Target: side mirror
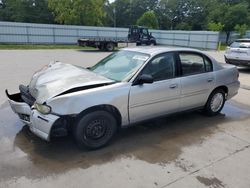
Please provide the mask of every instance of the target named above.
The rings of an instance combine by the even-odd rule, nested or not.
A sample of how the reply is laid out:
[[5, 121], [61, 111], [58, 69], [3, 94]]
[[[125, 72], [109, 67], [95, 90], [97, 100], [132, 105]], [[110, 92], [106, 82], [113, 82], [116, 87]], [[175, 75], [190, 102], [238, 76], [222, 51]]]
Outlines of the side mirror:
[[141, 85], [145, 83], [149, 84], [153, 83], [154, 80], [152, 76], [148, 74], [142, 74], [144, 75], [140, 75], [133, 85]]

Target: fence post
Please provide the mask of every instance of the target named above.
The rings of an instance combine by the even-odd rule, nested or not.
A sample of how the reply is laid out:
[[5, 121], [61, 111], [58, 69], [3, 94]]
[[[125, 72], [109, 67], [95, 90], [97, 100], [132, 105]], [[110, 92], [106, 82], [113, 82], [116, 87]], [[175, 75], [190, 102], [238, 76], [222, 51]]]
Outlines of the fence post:
[[175, 33], [173, 33], [173, 40], [172, 45], [175, 46]]
[[53, 44], [57, 43], [56, 42], [55, 37], [55, 29], [56, 28], [52, 27], [53, 40]]
[[190, 47], [190, 42], [191, 32], [189, 32], [188, 35], [188, 47]]
[[30, 42], [29, 31], [29, 27], [30, 26], [26, 25], [26, 31], [27, 41], [28, 45]]
[[216, 50], [220, 51], [221, 47], [221, 41], [219, 41], [218, 44], [218, 49]]
[[208, 49], [208, 38], [209, 34], [207, 32], [206, 34], [206, 40], [205, 45], [205, 49]]

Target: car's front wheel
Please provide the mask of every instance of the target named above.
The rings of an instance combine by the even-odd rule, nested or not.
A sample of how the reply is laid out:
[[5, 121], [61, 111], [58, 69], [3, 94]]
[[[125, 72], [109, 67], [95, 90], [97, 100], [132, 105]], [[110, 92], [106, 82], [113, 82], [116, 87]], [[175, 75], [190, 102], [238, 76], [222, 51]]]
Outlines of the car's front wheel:
[[214, 116], [220, 113], [223, 107], [224, 107], [225, 101], [225, 91], [221, 89], [217, 89], [211, 93], [205, 106], [205, 113], [210, 116]]
[[81, 148], [96, 149], [104, 146], [109, 142], [116, 132], [117, 128], [117, 122], [115, 118], [109, 112], [100, 110], [101, 111], [97, 111], [91, 112], [80, 117], [78, 121], [74, 130], [74, 135], [77, 145]]

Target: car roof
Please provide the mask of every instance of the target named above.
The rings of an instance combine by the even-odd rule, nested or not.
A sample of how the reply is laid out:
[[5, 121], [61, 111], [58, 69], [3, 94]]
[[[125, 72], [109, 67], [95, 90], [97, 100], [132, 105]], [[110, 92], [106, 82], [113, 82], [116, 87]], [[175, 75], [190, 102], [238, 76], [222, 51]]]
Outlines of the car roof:
[[122, 50], [132, 51], [137, 52], [148, 54], [151, 56], [153, 56], [161, 53], [175, 51], [186, 51], [202, 53], [203, 54], [200, 50], [190, 48], [186, 48], [170, 47], [166, 47], [162, 46], [162, 47], [144, 46], [139, 46], [141, 47], [133, 47], [123, 48]]
[[248, 38], [244, 38], [246, 39], [238, 39], [234, 41], [236, 42], [250, 42], [250, 39]]

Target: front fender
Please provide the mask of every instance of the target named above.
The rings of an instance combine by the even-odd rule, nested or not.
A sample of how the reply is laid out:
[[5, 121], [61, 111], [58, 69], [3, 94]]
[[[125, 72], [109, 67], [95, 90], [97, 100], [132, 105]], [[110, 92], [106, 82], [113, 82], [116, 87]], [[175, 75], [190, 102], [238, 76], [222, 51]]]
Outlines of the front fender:
[[118, 110], [121, 115], [122, 119], [122, 125], [126, 125], [129, 123], [128, 112], [128, 104], [129, 90], [132, 84], [128, 83], [118, 83], [112, 85], [81, 91], [71, 93], [63, 95], [53, 98], [46, 102], [51, 108], [53, 113], [61, 115], [76, 115], [89, 108], [100, 105], [110, 105], [114, 106]]

